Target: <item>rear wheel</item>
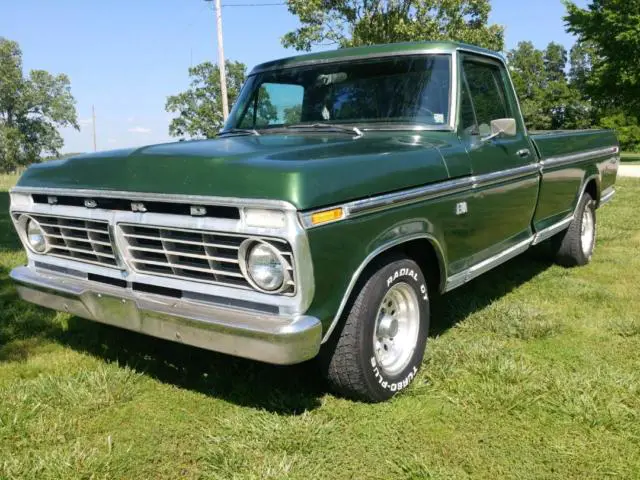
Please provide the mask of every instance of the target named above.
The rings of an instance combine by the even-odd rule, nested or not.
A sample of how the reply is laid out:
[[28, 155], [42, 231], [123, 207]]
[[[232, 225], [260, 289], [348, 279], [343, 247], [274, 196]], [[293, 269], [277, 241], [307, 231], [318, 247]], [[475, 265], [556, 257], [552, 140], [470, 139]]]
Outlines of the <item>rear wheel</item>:
[[338, 393], [348, 397], [374, 402], [384, 401], [407, 387], [415, 377], [423, 358], [429, 323], [429, 298], [425, 279], [418, 265], [411, 259], [394, 257], [369, 275], [350, 308], [339, 336], [327, 347], [325, 372], [331, 385]]
[[560, 234], [552, 240], [556, 248], [556, 261], [561, 265], [568, 267], [582, 266], [588, 264], [591, 260], [595, 246], [596, 232], [596, 203], [589, 193], [585, 193], [582, 197], [576, 209], [574, 218], [568, 229], [564, 232]]

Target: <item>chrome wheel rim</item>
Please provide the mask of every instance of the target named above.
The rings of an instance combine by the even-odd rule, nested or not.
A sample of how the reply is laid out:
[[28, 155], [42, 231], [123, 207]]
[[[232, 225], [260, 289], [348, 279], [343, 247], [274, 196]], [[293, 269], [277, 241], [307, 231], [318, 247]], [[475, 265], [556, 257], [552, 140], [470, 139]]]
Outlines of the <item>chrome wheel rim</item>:
[[417, 344], [420, 322], [420, 310], [418, 297], [415, 291], [409, 284], [402, 282], [396, 284], [386, 293], [379, 306], [376, 318], [376, 323], [373, 335], [373, 343], [375, 358], [380, 369], [386, 374], [391, 376], [399, 374], [406, 368], [412, 358]]
[[589, 202], [585, 207], [582, 218], [581, 229], [581, 244], [583, 253], [585, 256], [589, 256], [593, 247], [595, 232], [595, 228], [594, 213]]

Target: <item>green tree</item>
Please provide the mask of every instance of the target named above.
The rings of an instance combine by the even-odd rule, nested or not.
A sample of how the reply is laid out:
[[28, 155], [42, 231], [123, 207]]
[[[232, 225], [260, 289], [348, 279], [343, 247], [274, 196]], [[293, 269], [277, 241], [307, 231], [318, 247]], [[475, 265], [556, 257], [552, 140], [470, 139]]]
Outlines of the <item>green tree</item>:
[[520, 42], [515, 49], [511, 50], [507, 55], [509, 66], [515, 89], [518, 94], [524, 118], [529, 129], [546, 129], [551, 127], [551, 118], [544, 105], [545, 89], [545, 68], [544, 53], [534, 47], [533, 42]]
[[592, 0], [584, 10], [571, 1], [566, 2], [567, 14], [564, 18], [569, 32], [578, 36], [580, 42], [589, 45], [592, 50], [589, 58], [593, 63], [590, 67], [591, 77], [586, 85], [591, 96], [608, 104], [612, 108], [618, 109], [631, 116], [638, 116], [640, 105], [640, 64], [637, 60], [640, 56], [640, 0]]
[[255, 117], [255, 125], [251, 125], [250, 128], [257, 127], [259, 128], [268, 126], [272, 120], [276, 120], [278, 117], [278, 112], [276, 107], [271, 102], [269, 93], [263, 85], [258, 92], [258, 96], [257, 109]]
[[579, 41], [575, 43], [570, 52], [569, 60], [570, 64], [569, 77], [570, 82], [584, 94], [588, 98], [589, 84], [594, 63], [598, 61], [595, 47], [589, 42]]
[[488, 25], [488, 19], [491, 8], [489, 0], [287, 0], [289, 11], [298, 17], [301, 24], [299, 28], [284, 35], [281, 43], [286, 47], [292, 47], [298, 50], [309, 51], [313, 46], [332, 44], [341, 47], [423, 40], [457, 40], [500, 51], [504, 44], [504, 29], [500, 25]]
[[11, 171], [20, 166], [39, 161], [42, 153], [58, 154], [64, 143], [57, 129], [69, 126], [79, 129], [75, 107], [75, 100], [71, 94], [69, 78], [65, 74], [53, 75], [43, 70], [31, 70], [27, 76], [23, 75], [22, 53], [17, 43], [0, 37], [0, 171]]
[[548, 113], [552, 123], [548, 126], [552, 129], [571, 128], [574, 126], [569, 124], [569, 119], [573, 118], [572, 112], [575, 108], [576, 97], [572, 91], [565, 72], [568, 59], [567, 51], [563, 45], [553, 42], [551, 42], [544, 51], [543, 55], [544, 59], [543, 108]]
[[621, 111], [611, 112], [607, 115], [602, 117], [599, 121], [599, 127], [616, 130], [619, 142], [623, 150], [636, 152], [640, 150], [640, 125], [637, 116], [628, 115]]
[[604, 128], [611, 128], [617, 131], [621, 146], [625, 150], [640, 151], [640, 64], [635, 60], [640, 54], [640, 0], [593, 0], [583, 9], [571, 2], [566, 2], [567, 14], [565, 18], [568, 31], [577, 35], [579, 40], [571, 55], [571, 65], [570, 77], [577, 90], [581, 92], [582, 101], [591, 106], [590, 113], [597, 125]]
[[[169, 134], [173, 136], [205, 137], [210, 138], [214, 137], [223, 126], [223, 119], [222, 102], [220, 90], [220, 78], [218, 66], [209, 62], [205, 62], [189, 68], [190, 86], [187, 91], [168, 97], [165, 106], [167, 112], [179, 114], [171, 122], [169, 126]], [[240, 62], [227, 60], [226, 67], [227, 90], [229, 103], [231, 106], [235, 101], [245, 80], [246, 74], [246, 65]]]
[[[165, 111], [179, 114], [171, 122], [169, 126], [169, 134], [173, 136], [214, 138], [224, 125], [218, 66], [209, 62], [205, 62], [189, 69], [191, 80], [190, 88], [186, 91], [176, 95], [168, 97], [165, 106]], [[254, 126], [252, 118], [245, 118], [242, 127], [247, 128], [262, 127], [278, 117], [277, 109], [270, 100], [269, 94], [262, 86], [258, 91], [257, 111]], [[236, 101], [246, 77], [246, 65], [236, 61], [226, 61], [227, 94], [230, 107]]]
[[590, 128], [597, 125], [598, 109], [598, 102], [594, 101], [589, 92], [588, 84], [591, 77], [591, 71], [594, 59], [595, 53], [592, 46], [587, 43], [578, 41], [572, 48], [569, 55], [569, 68], [568, 81], [572, 98], [571, 103], [571, 107], [567, 112], [567, 128]]
[[[508, 53], [509, 66], [516, 90], [519, 96], [525, 121], [530, 129], [539, 130], [570, 128], [589, 128], [593, 123], [591, 105], [566, 73], [568, 57], [566, 49], [560, 44], [551, 42], [544, 51], [536, 49], [531, 42], [521, 42], [516, 48]], [[578, 54], [572, 52], [572, 57], [577, 63]]]
[[551, 82], [554, 81], [566, 81], [566, 77], [565, 70], [568, 59], [567, 56], [567, 52], [564, 46], [554, 42], [550, 42], [544, 52], [544, 58], [545, 74], [547, 81]]
[[284, 108], [284, 123], [289, 125], [298, 123], [301, 121], [302, 113], [302, 105], [298, 104], [290, 107]]

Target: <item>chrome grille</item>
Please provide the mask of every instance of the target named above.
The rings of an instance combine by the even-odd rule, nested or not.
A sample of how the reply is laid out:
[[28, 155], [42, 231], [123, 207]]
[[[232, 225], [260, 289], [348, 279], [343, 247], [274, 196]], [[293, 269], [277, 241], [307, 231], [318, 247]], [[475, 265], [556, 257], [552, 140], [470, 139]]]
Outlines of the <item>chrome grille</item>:
[[30, 214], [29, 216], [38, 222], [43, 229], [50, 249], [48, 253], [50, 255], [72, 259], [84, 262], [108, 266], [118, 266], [112, 244], [108, 222], [46, 215]]
[[[249, 236], [206, 231], [190, 230], [131, 224], [118, 224], [127, 251], [124, 253], [131, 268], [140, 273], [169, 276], [187, 280], [193, 280], [252, 289], [241, 271], [238, 258], [238, 251], [242, 243]], [[268, 238], [260, 238], [276, 247], [288, 262], [290, 266], [294, 266], [291, 246], [284, 240]], [[294, 280], [283, 293], [292, 295], [295, 291], [295, 279], [292, 268], [291, 276]]]

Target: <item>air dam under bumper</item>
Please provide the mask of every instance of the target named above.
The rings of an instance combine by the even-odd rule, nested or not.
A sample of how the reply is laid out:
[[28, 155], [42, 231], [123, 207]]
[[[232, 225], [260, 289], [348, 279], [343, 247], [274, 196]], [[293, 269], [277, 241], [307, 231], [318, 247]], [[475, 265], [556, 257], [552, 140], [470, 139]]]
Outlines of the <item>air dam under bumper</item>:
[[144, 293], [114, 286], [35, 271], [28, 267], [17, 267], [9, 274], [16, 283], [19, 295], [26, 301], [95, 321], [210, 350], [276, 364], [294, 364], [316, 357], [321, 343], [322, 327], [318, 319], [307, 316], [286, 317], [253, 311], [237, 310]]

